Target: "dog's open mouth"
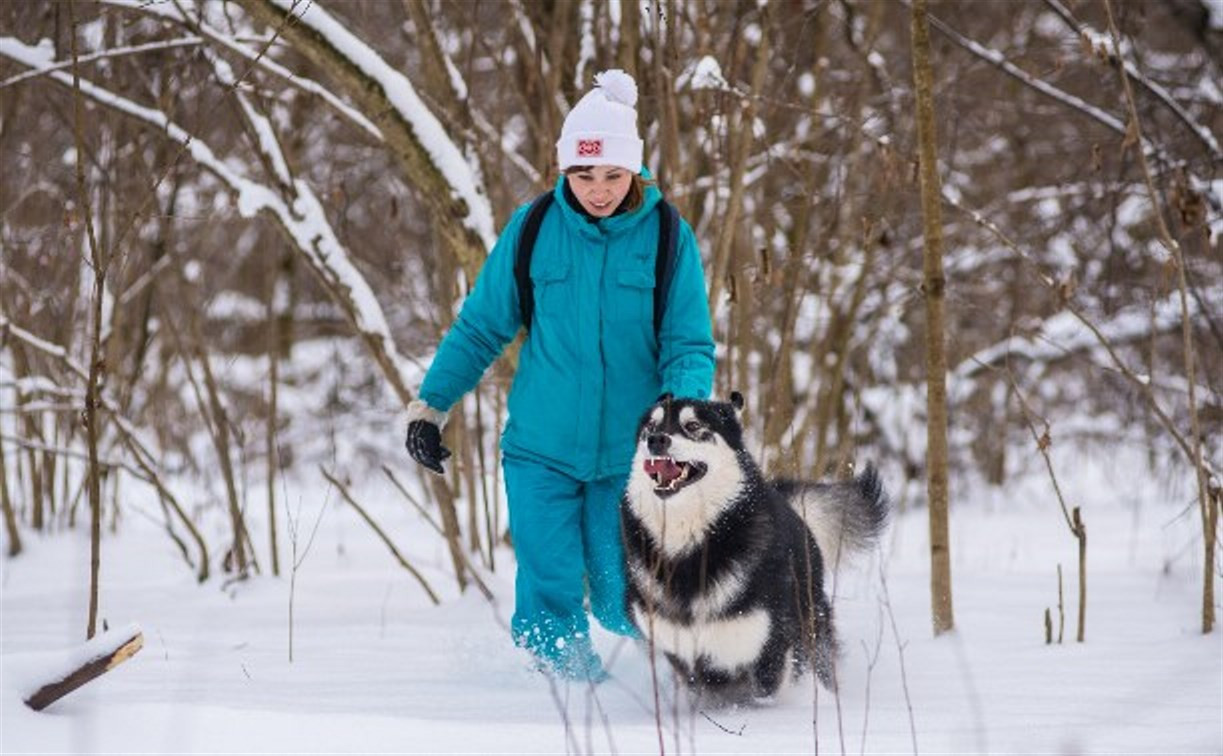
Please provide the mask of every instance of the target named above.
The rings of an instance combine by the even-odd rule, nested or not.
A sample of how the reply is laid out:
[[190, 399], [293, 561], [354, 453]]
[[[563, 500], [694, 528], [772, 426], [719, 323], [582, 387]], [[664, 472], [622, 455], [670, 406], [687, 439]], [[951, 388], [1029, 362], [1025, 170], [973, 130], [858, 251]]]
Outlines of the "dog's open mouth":
[[698, 462], [683, 462], [668, 456], [658, 456], [645, 459], [643, 465], [644, 472], [653, 480], [655, 493], [663, 497], [673, 494], [702, 477], [706, 471], [705, 465]]

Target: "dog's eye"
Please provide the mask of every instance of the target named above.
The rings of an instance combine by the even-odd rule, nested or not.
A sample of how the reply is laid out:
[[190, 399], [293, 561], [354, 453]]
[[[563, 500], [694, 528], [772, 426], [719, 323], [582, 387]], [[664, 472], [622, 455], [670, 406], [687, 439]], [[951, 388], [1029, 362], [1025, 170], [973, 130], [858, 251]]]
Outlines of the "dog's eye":
[[694, 421], [690, 421], [684, 424], [683, 428], [685, 432], [691, 435], [696, 435], [702, 431], [702, 425], [698, 422]]

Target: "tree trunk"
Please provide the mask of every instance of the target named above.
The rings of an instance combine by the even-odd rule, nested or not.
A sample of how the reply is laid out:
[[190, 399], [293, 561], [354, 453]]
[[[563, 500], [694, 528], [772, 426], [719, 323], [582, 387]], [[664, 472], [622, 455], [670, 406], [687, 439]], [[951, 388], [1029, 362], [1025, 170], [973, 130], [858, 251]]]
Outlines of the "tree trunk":
[[280, 350], [280, 337], [279, 326], [282, 315], [279, 309], [287, 304], [287, 283], [282, 290], [280, 275], [282, 266], [277, 256], [271, 256], [270, 281], [268, 288], [267, 319], [267, 351], [269, 363], [269, 387], [266, 430], [266, 453], [268, 522], [270, 559], [273, 576], [280, 576], [275, 488], [279, 468], [278, 461], [277, 426]]
[[[212, 419], [213, 442], [216, 449], [225, 487], [234, 540], [232, 550], [234, 568], [240, 577], [246, 577], [250, 567], [246, 547], [249, 537], [246, 529], [243, 510], [238, 497], [235, 472], [233, 468], [230, 434], [230, 421], [220, 398], [219, 390], [209, 364], [208, 356], [200, 346], [195, 357], [200, 363]], [[200, 343], [197, 337], [196, 344]]]
[[70, 35], [73, 64], [72, 68], [74, 83], [73, 111], [76, 148], [76, 179], [94, 276], [91, 316], [90, 356], [84, 413], [88, 452], [88, 492], [91, 516], [90, 539], [90, 572], [87, 638], [93, 638], [96, 631], [100, 561], [101, 503], [101, 469], [98, 456], [98, 406], [103, 367], [101, 356], [101, 322], [103, 311], [103, 299], [107, 261], [96, 237], [92, 217], [92, 205], [86, 184], [84, 167], [85, 153], [83, 125], [83, 98], [80, 91], [79, 69], [77, 56], [75, 4], [71, 1], [68, 5], [71, 23]]
[[[30, 527], [36, 531], [40, 531], [44, 528], [43, 477], [40, 471], [39, 456], [33, 446], [28, 446], [25, 450], [25, 465], [28, 470], [29, 497]], [[26, 437], [35, 442], [44, 442], [36, 413], [19, 410], [29, 401], [28, 391], [16, 390], [16, 401], [24, 427]], [[29, 359], [21, 347], [14, 345], [10, 350], [13, 360], [12, 368], [15, 378], [19, 379], [32, 373]], [[19, 456], [17, 463], [18, 491], [22, 489], [22, 477], [21, 473], [22, 461]]]
[[5, 528], [8, 540], [7, 556], [14, 557], [21, 553], [22, 545], [7, 481], [7, 469], [4, 457], [3, 443], [0, 443], [0, 509], [2, 509]]
[[630, 2], [621, 4], [621, 22], [619, 32], [619, 38], [615, 55], [616, 66], [637, 79], [637, 63], [639, 59], [640, 37], [640, 4]]
[[431, 210], [431, 217], [447, 249], [460, 261], [469, 281], [474, 281], [488, 251], [479, 235], [463, 223], [473, 212], [462, 199], [455, 197], [453, 189], [411, 125], [403, 120], [381, 85], [352, 62], [343, 51], [335, 49], [326, 39], [300, 20], [298, 12], [290, 12], [266, 0], [243, 0], [242, 5], [253, 17], [270, 26], [311, 62], [328, 73], [363, 112], [371, 114], [410, 185], [419, 188], [419, 196]]
[[767, 10], [767, 6], [760, 9], [760, 25], [762, 32], [751, 75], [751, 89], [746, 98], [734, 98], [731, 108], [738, 108], [739, 114], [735, 128], [730, 131], [728, 140], [731, 145], [728, 199], [713, 254], [708, 300], [710, 310], [716, 321], [718, 305], [730, 272], [731, 250], [739, 224], [745, 187], [744, 182], [747, 164], [753, 142], [753, 130], [756, 113], [755, 101], [753, 96], [763, 91], [771, 47]]
[[926, 0], [914, 0], [912, 8], [912, 45], [920, 160], [920, 180], [924, 241], [923, 284], [926, 306], [926, 345], [928, 418], [927, 441], [927, 462], [933, 626], [936, 635], [954, 629], [949, 543], [947, 410], [946, 403], [946, 358], [944, 344], [944, 314], [945, 282], [942, 259], [941, 189], [937, 172], [937, 157], [934, 121], [933, 82]]

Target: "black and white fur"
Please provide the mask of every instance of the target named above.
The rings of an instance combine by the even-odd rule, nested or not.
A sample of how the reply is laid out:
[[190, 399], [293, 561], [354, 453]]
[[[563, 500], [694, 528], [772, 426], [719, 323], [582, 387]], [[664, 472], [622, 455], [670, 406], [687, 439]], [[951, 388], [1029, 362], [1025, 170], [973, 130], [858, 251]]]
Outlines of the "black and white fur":
[[729, 702], [772, 696], [789, 676], [797, 677], [812, 666], [826, 688], [833, 689], [836, 643], [830, 603], [822, 585], [825, 571], [847, 547], [866, 548], [876, 539], [886, 524], [888, 502], [872, 466], [850, 482], [820, 483], [766, 479], [744, 447], [738, 412], [743, 406], [742, 396], [735, 392], [728, 403], [665, 398], [647, 412], [640, 424], [637, 450], [621, 509], [628, 573], [628, 615], [655, 651], [661, 652], [692, 689]]

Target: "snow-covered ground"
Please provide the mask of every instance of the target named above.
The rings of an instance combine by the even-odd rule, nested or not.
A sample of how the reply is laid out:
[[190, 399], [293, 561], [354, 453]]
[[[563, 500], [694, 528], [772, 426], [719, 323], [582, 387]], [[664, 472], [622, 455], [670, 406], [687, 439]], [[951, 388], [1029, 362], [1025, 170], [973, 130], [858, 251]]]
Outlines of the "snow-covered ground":
[[[288, 491], [306, 535], [321, 510], [321, 527], [296, 576], [293, 661], [288, 661], [290, 578], [264, 576], [224, 587], [220, 578], [198, 587], [145, 504], [129, 503], [120, 528], [103, 542], [101, 614], [114, 629], [137, 623], [144, 630], [145, 648], [130, 661], [37, 714], [24, 706], [21, 698], [60, 661], [55, 652], [83, 642], [87, 607], [88, 544], [85, 530], [26, 540], [26, 554], [2, 563], [0, 752], [455, 752], [880, 753], [1223, 753], [1223, 633], [1200, 635], [1200, 525], [1190, 485], [1149, 473], [1143, 459], [1120, 453], [1104, 460], [1056, 450], [1060, 481], [1071, 503], [1081, 505], [1089, 534], [1086, 644], [1074, 643], [1077, 553], [1041, 465], [998, 491], [953, 480], [952, 551], [957, 632], [935, 639], [931, 633], [925, 510], [898, 514], [880, 553], [838, 576], [836, 606], [844, 650], [837, 698], [805, 680], [766, 705], [715, 710], [693, 708], [661, 670], [659, 726], [649, 663], [643, 649], [597, 630], [595, 637], [614, 678], [597, 687], [549, 683], [510, 642], [506, 628], [512, 600], [511, 554], [499, 552], [499, 570], [485, 578], [499, 598], [494, 606], [473, 590], [458, 596], [445, 568], [449, 560], [439, 540], [378, 476], [355, 490], [402, 550], [444, 597], [436, 608], [354, 512], [314, 481], [300, 482]], [[1057, 564], [1065, 574], [1065, 643], [1044, 645], [1044, 609], [1057, 607]], [[264, 549], [262, 523], [255, 521], [254, 542]], [[290, 560], [288, 539], [282, 536], [282, 565]]]

